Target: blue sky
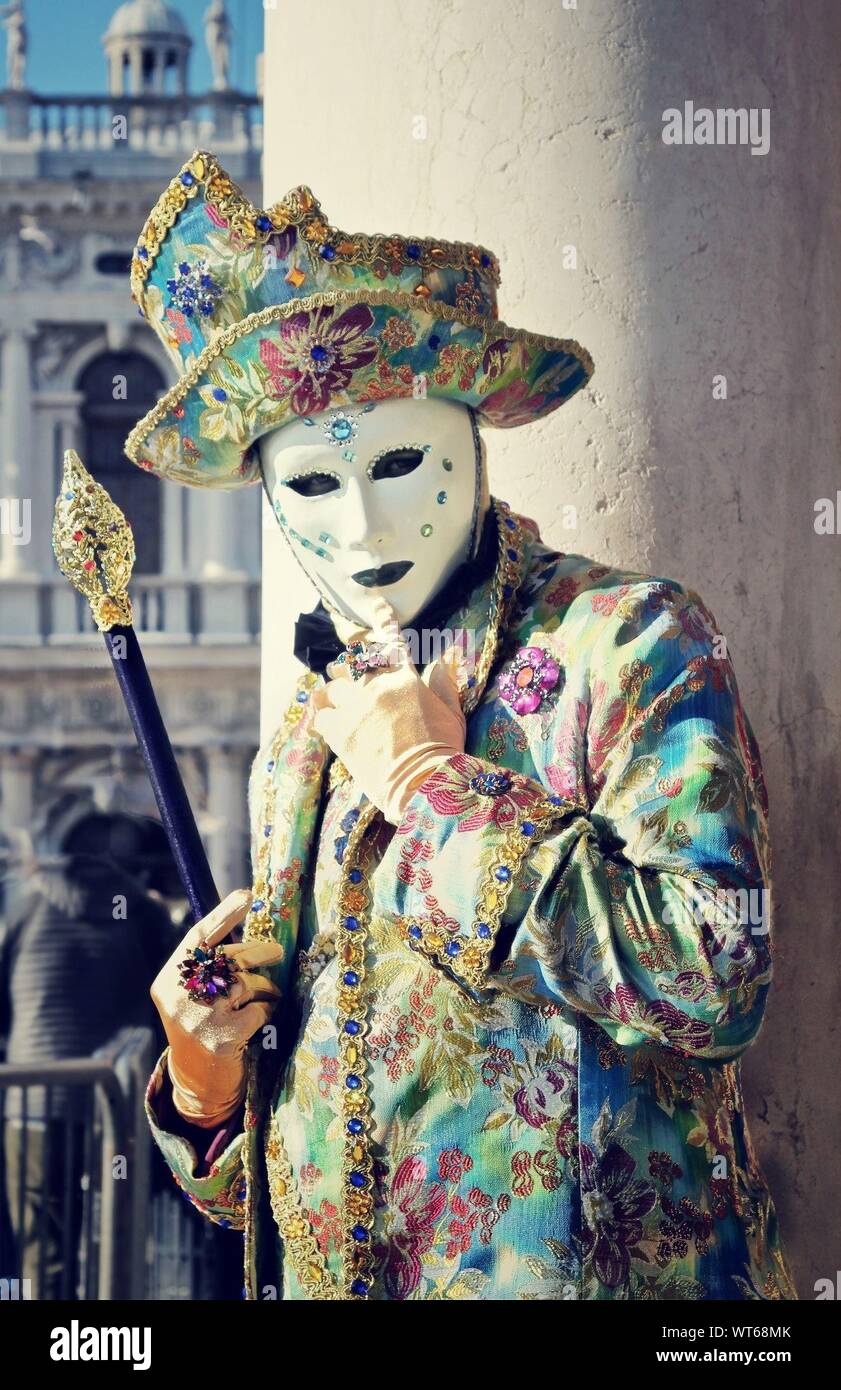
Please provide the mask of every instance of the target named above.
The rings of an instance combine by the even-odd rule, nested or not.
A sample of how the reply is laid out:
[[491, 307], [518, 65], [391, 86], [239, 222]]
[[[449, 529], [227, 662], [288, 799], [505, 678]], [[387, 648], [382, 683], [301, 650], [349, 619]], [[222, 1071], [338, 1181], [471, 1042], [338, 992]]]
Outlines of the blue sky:
[[[48, 93], [104, 93], [106, 89], [106, 66], [101, 39], [118, 4], [113, 0], [24, 0], [29, 36], [27, 83], [33, 90]], [[263, 0], [227, 0], [227, 8], [234, 26], [231, 72], [232, 83], [253, 92], [255, 83], [255, 57], [263, 49]], [[202, 19], [210, 0], [175, 0], [175, 7], [186, 22], [194, 41], [190, 62], [190, 86], [193, 91], [207, 90], [210, 85], [210, 66], [205, 47]], [[0, 45], [3, 51], [2, 76], [5, 79], [5, 34], [0, 30]]]

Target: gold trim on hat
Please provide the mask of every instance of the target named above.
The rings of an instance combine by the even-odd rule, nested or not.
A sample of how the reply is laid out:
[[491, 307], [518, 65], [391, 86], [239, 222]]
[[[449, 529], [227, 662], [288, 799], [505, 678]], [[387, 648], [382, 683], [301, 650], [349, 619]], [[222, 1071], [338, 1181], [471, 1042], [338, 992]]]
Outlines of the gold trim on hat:
[[[320, 291], [301, 299], [268, 306], [217, 332], [178, 381], [134, 427], [126, 440], [124, 451], [131, 461], [137, 463], [140, 446], [174, 406], [182, 400], [223, 352], [240, 338], [277, 320], [289, 318], [325, 305], [385, 304], [396, 309], [419, 309], [430, 316], [483, 329], [486, 337], [506, 339], [574, 357], [584, 369], [589, 380], [595, 365], [589, 353], [573, 339], [558, 340], [552, 337], [513, 328], [500, 321], [453, 306], [443, 301], [417, 298], [413, 293], [366, 288], [356, 291]], [[273, 428], [271, 417], [265, 417], [260, 432]], [[286, 402], [278, 399], [278, 415]], [[489, 392], [493, 383], [489, 381], [485, 389]], [[475, 408], [481, 413], [481, 404]]]
[[[332, 252], [327, 264], [372, 264], [382, 260], [386, 265], [414, 266], [422, 273], [446, 268], [483, 272], [498, 286], [500, 282], [499, 262], [494, 254], [480, 245], [399, 234], [346, 233], [328, 223], [319, 201], [306, 185], [300, 185], [268, 209], [256, 208], [209, 151], [196, 150], [173, 178], [149, 214], [137, 242], [131, 265], [131, 294], [145, 314], [145, 284], [160, 249], [185, 206], [203, 189], [205, 198], [235, 234], [257, 245], [294, 224], [314, 263], [325, 260], [320, 249], [328, 246]], [[407, 247], [417, 248], [417, 254], [409, 256]], [[260, 221], [268, 220], [271, 226], [258, 227]], [[192, 181], [184, 184], [184, 175], [189, 175]]]

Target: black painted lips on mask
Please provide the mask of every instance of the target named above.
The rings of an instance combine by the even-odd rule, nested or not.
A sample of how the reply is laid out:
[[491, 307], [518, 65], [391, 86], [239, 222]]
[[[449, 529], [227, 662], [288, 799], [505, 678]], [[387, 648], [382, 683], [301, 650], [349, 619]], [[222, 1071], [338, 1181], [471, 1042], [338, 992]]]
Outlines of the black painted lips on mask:
[[366, 588], [389, 585], [398, 581], [413, 567], [414, 562], [410, 561], [389, 562], [377, 568], [361, 570], [355, 573], [351, 577], [355, 582]]

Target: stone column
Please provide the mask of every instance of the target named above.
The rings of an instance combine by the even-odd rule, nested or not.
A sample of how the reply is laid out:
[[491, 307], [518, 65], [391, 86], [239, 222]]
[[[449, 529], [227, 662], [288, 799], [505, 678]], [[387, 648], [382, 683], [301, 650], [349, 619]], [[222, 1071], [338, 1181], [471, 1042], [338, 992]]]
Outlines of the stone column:
[[[795, 33], [786, 0], [702, 0], [678, 7], [641, 0], [466, 0], [435, 13], [415, 0], [370, 0], [363, 9], [323, 0], [319, 16], [331, 41], [318, 47], [320, 89], [341, 94], [341, 126], [354, 132], [354, 158], [337, 158], [335, 120], [309, 125], [303, 142], [286, 140], [284, 112], [305, 108], [311, 77], [305, 65], [289, 65], [284, 10], [267, 8], [265, 204], [299, 182], [310, 183], [334, 226], [481, 240], [501, 259], [500, 317], [507, 323], [583, 342], [596, 360], [593, 386], [539, 426], [487, 433], [492, 491], [539, 521], [544, 538], [559, 549], [680, 579], [702, 592], [726, 637], [764, 759], [774, 828], [777, 980], [761, 1038], [744, 1060], [749, 1118], [804, 1297], [838, 1264], [833, 1237], [820, 1212], [839, 1207], [838, 1120], [831, 1036], [839, 1010], [836, 912], [840, 862], [835, 834], [841, 798], [841, 507], [837, 496], [841, 425], [838, 324], [841, 319], [840, 9], [832, 0], [799, 7]], [[265, 728], [273, 727], [292, 675], [291, 626], [306, 593], [279, 536], [264, 532]], [[690, 101], [698, 108], [770, 111], [770, 146], [664, 144], [664, 112]], [[367, 66], [377, 53], [377, 82], [346, 81]], [[816, 504], [833, 524], [816, 533]]]
[[216, 885], [221, 896], [239, 887], [250, 886], [248, 862], [249, 855], [246, 799], [247, 767], [242, 749], [223, 746], [207, 749], [207, 815], [204, 822], [207, 827], [208, 856]]
[[33, 424], [30, 343], [35, 333], [31, 328], [12, 323], [6, 328], [2, 343], [2, 423], [0, 429], [0, 638], [19, 644], [31, 644], [38, 641], [39, 621], [38, 603], [39, 579], [32, 557], [32, 538], [36, 526], [45, 524], [46, 519], [37, 515], [33, 501], [32, 472]]
[[34, 774], [37, 757], [35, 750], [4, 748], [0, 754], [0, 823], [6, 833], [21, 830], [30, 831], [34, 806]]

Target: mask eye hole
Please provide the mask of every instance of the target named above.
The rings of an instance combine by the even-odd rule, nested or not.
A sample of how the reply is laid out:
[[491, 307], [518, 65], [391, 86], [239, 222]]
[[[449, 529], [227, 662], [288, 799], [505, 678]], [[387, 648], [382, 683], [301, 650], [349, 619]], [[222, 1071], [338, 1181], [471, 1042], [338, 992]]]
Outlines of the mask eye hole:
[[288, 487], [303, 497], [319, 497], [339, 488], [339, 482], [335, 475], [325, 472], [314, 471], [310, 473], [285, 480], [284, 485]]
[[412, 472], [423, 462], [424, 454], [421, 449], [412, 447], [398, 447], [382, 454], [373, 462], [368, 471], [371, 481], [402, 477]]

